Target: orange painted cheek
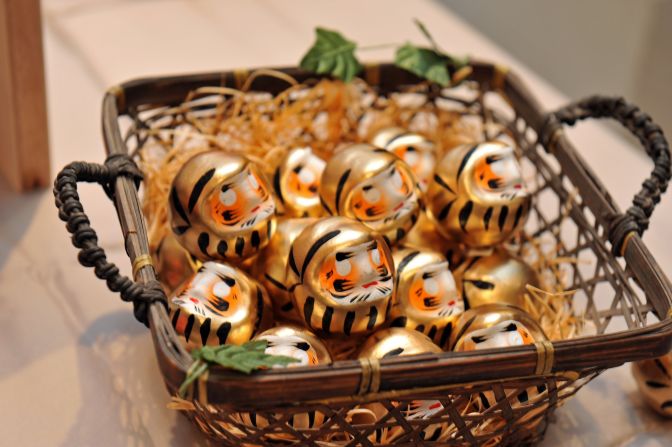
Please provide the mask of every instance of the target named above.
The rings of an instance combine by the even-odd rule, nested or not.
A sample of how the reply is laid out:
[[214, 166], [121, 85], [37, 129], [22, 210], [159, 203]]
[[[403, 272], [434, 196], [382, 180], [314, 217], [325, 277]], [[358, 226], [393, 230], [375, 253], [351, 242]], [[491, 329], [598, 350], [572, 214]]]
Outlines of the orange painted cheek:
[[427, 310], [429, 309], [425, 306], [424, 299], [426, 296], [422, 282], [418, 280], [413, 282], [410, 289], [409, 294], [410, 302], [413, 307], [420, 310]]

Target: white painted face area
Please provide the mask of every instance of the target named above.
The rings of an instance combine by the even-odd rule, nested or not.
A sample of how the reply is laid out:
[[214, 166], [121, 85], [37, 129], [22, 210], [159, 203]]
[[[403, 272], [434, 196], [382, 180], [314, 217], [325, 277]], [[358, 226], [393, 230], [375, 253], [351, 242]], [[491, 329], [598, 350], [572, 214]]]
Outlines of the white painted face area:
[[319, 204], [319, 188], [320, 180], [326, 164], [326, 162], [314, 154], [310, 147], [293, 149], [289, 155], [285, 169], [288, 172], [283, 177], [281, 185], [282, 194], [285, 201], [295, 204], [300, 207], [310, 207]]
[[464, 302], [460, 299], [455, 282], [454, 278], [448, 267], [447, 261], [434, 264], [428, 265], [414, 275], [411, 286], [408, 290], [408, 299], [414, 308], [424, 313], [430, 314], [436, 317], [446, 317], [457, 313], [461, 313], [464, 309]]
[[298, 360], [300, 362], [287, 364], [286, 366], [276, 364], [273, 368], [279, 369], [289, 367], [307, 366], [317, 364], [317, 355], [313, 347], [305, 340], [297, 336], [291, 335], [282, 336], [274, 335], [264, 335], [258, 338], [262, 340], [267, 340], [268, 344], [265, 353], [272, 355], [278, 355], [290, 357]]
[[402, 219], [416, 210], [419, 204], [412, 177], [408, 171], [403, 172], [401, 168], [395, 164], [376, 175], [356, 186], [350, 196], [350, 207], [355, 218], [375, 230], [379, 230], [393, 222]]
[[499, 323], [491, 327], [474, 331], [468, 335], [465, 345], [466, 350], [478, 350], [519, 346], [530, 343], [533, 341], [527, 329], [522, 323], [512, 320], [508, 320]]
[[251, 227], [256, 223], [264, 220], [275, 213], [275, 204], [265, 185], [261, 184], [257, 174], [253, 173], [250, 169], [246, 169], [220, 185], [210, 196], [210, 214], [217, 223], [223, 225], [232, 230], [237, 230]]
[[[321, 276], [323, 280], [323, 286], [330, 295], [337, 300], [347, 304], [363, 302], [373, 302], [390, 296], [392, 292], [393, 282], [389, 267], [383, 258], [383, 254], [377, 242], [373, 241], [346, 248], [341, 249], [326, 259]], [[333, 271], [326, 266], [333, 266]]]
[[233, 312], [237, 309], [240, 291], [236, 272], [228, 266], [211, 262], [205, 262], [180, 293], [171, 300], [172, 304], [178, 306], [189, 314], [195, 314], [204, 317], [220, 317]]

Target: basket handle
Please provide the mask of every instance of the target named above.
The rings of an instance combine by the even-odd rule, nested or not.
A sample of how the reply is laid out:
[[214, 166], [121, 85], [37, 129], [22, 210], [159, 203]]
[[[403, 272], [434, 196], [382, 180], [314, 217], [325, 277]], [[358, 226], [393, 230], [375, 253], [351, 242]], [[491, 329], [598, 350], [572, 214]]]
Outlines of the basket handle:
[[55, 204], [59, 211], [59, 218], [66, 223], [66, 228], [71, 235], [72, 244], [79, 249], [78, 258], [79, 263], [86, 267], [92, 267], [96, 276], [106, 281], [108, 288], [114, 292], [119, 292], [123, 301], [133, 302], [135, 319], [149, 326], [147, 313], [151, 303], [160, 302], [167, 308], [166, 296], [157, 280], [144, 283], [137, 283], [120, 273], [118, 267], [113, 263], [107, 261], [104, 249], [99, 246], [96, 232], [91, 226], [77, 192], [77, 182], [97, 183], [101, 185], [110, 199], [114, 199], [114, 183], [119, 176], [128, 176], [135, 180], [137, 187], [142, 178], [142, 174], [131, 158], [124, 154], [114, 154], [107, 158], [104, 164], [81, 162], [70, 163], [61, 170], [54, 181]]
[[641, 190], [634, 196], [632, 204], [624, 214], [613, 216], [610, 220], [608, 236], [612, 246], [612, 252], [616, 255], [621, 255], [628, 236], [636, 232], [641, 236], [648, 228], [651, 215], [661, 196], [666, 190], [672, 174], [669, 145], [660, 127], [644, 112], [621, 97], [609, 97], [595, 95], [569, 104], [549, 114], [541, 134], [544, 146], [549, 147], [562, 124], [573, 125], [578, 121], [590, 118], [612, 118], [620, 123], [639, 139], [647, 154], [654, 161], [654, 167], [649, 177], [644, 180]]

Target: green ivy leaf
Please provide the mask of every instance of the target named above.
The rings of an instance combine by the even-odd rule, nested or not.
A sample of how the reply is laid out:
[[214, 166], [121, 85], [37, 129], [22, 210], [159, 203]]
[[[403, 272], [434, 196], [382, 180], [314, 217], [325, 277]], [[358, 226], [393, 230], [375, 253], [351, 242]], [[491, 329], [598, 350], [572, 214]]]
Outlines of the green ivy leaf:
[[432, 49], [419, 47], [408, 43], [397, 49], [395, 56], [395, 64], [400, 67], [413, 73], [418, 76], [434, 82], [444, 87], [450, 86], [450, 75], [448, 69], [450, 58]]
[[185, 378], [178, 391], [179, 396], [183, 397], [190, 385], [209, 369], [210, 365], [217, 365], [248, 374], [255, 370], [270, 368], [277, 365], [285, 366], [300, 361], [291, 357], [266, 354], [267, 340], [249, 341], [241, 346], [235, 345], [207, 346], [196, 349], [191, 352], [194, 362], [189, 369]]
[[319, 74], [329, 74], [346, 82], [350, 82], [362, 69], [362, 66], [355, 55], [356, 43], [348, 40], [339, 32], [318, 27], [315, 31], [316, 33], [316, 40], [313, 45], [303, 57], [300, 63], [300, 67], [306, 70]]

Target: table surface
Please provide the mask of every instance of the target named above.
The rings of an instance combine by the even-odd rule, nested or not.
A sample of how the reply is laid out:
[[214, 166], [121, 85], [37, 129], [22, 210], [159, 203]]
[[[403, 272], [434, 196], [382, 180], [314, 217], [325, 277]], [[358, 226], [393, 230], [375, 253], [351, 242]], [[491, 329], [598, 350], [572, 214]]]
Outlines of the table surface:
[[[208, 445], [205, 439], [187, 420], [165, 406], [168, 400], [156, 363], [148, 330], [133, 320], [131, 309], [79, 264], [54, 207], [51, 191], [39, 191], [22, 196], [0, 193], [0, 320], [4, 332], [0, 353], [0, 425], [6, 445]], [[243, 2], [205, 1], [44, 0], [43, 5], [48, 96], [53, 173], [71, 160], [102, 161], [104, 156], [99, 128], [100, 102], [105, 88], [124, 80], [144, 75], [295, 64], [312, 41], [314, 25], [332, 27], [365, 44], [423, 40], [410, 20], [414, 16], [423, 20], [439, 42], [452, 53], [474, 55], [510, 66], [519, 73], [544, 105], [552, 110], [569, 99], [442, 6], [430, 1], [357, 1], [321, 2], [302, 0], [280, 2], [252, 1]], [[669, 445], [672, 441], [671, 424], [645, 409], [626, 365], [606, 372], [556, 412], [556, 423], [550, 427], [543, 445], [593, 446], [598, 445]], [[623, 208], [651, 166], [633, 144], [602, 125], [590, 123], [570, 132], [573, 139]], [[83, 186], [80, 195], [110, 259], [129, 271], [114, 209], [97, 187]], [[672, 251], [666, 230], [672, 225], [672, 201], [666, 200], [660, 206], [644, 239], [665, 271], [672, 268]], [[365, 56], [369, 61], [390, 59], [390, 52], [376, 50]]]

